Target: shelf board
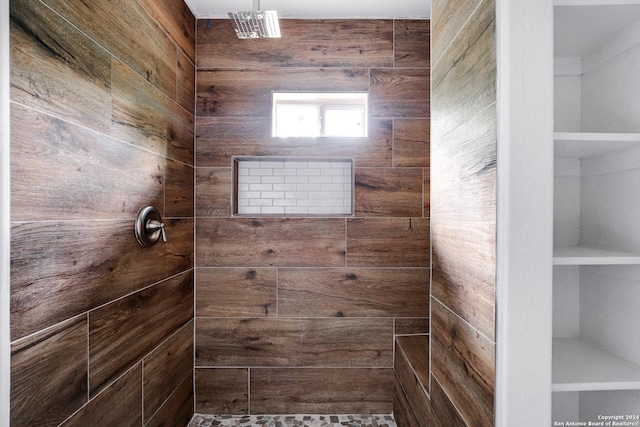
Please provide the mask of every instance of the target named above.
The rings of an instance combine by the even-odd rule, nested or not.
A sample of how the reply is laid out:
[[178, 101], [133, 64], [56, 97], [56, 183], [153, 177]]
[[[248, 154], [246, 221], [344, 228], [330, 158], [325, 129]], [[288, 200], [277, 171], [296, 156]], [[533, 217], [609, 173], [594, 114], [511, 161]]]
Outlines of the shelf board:
[[622, 151], [629, 148], [640, 147], [640, 134], [636, 133], [595, 133], [573, 132], [556, 132], [554, 135], [554, 154], [556, 158], [576, 158], [580, 159], [596, 157], [608, 154]]
[[633, 253], [600, 248], [587, 246], [574, 246], [570, 247], [564, 246], [556, 246], [553, 252], [553, 265], [631, 265], [640, 264], [640, 254]]
[[575, 391], [620, 390], [631, 390], [640, 389], [640, 366], [591, 345], [578, 338], [557, 338], [553, 340], [552, 391], [560, 392]]

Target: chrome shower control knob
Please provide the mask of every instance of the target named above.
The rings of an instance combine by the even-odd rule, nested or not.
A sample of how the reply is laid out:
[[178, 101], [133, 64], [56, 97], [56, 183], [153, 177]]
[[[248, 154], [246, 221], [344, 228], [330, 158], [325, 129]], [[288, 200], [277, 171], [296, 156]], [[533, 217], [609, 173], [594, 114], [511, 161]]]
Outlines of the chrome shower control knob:
[[158, 230], [161, 232], [161, 235], [163, 242], [167, 243], [167, 239], [165, 229], [165, 224], [161, 222], [154, 220], [149, 220], [146, 224], [145, 226], [148, 233], [152, 233]]
[[161, 237], [163, 242], [167, 242], [165, 226], [157, 209], [152, 206], [144, 206], [139, 212], [136, 218], [134, 228], [136, 239], [142, 246], [147, 247], [155, 245]]

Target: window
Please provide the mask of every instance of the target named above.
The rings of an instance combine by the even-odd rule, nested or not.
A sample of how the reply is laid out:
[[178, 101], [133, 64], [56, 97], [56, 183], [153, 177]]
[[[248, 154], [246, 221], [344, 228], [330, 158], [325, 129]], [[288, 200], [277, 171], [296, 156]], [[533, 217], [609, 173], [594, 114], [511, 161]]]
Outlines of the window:
[[280, 92], [274, 92], [273, 97], [273, 114], [272, 137], [366, 137], [368, 125], [368, 94], [361, 92], [322, 93]]

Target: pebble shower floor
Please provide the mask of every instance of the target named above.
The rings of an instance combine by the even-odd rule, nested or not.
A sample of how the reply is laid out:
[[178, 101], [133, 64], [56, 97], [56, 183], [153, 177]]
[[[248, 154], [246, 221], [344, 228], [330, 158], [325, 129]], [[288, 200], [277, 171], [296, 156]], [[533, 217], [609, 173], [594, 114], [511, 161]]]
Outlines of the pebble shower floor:
[[391, 415], [246, 415], [242, 416], [220, 415], [208, 415], [196, 414], [187, 427], [224, 427], [228, 426], [249, 427], [367, 427], [396, 427], [396, 423]]

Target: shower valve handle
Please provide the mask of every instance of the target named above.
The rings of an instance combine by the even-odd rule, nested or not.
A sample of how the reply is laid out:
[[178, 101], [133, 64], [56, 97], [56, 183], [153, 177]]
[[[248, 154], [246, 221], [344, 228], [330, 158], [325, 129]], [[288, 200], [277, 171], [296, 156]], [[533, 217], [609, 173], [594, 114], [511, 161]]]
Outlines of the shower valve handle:
[[150, 247], [154, 245], [162, 238], [162, 241], [166, 243], [168, 239], [167, 239], [165, 223], [162, 220], [160, 213], [151, 205], [141, 208], [137, 216], [134, 225], [134, 230], [137, 241], [144, 247]]
[[154, 220], [149, 220], [146, 225], [146, 230], [150, 233], [152, 233], [157, 230], [160, 229], [163, 242], [167, 243], [167, 239], [165, 229], [165, 223]]

